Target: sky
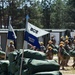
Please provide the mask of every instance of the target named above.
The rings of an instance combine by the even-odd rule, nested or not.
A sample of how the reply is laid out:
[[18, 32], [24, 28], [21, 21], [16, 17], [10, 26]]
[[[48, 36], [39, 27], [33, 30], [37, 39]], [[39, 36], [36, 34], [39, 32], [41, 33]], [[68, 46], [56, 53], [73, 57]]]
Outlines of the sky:
[[[7, 5], [8, 6], [7, 0], [6, 2], [5, 0], [4, 7], [4, 9]], [[2, 6], [2, 3], [0, 1], [0, 6]], [[43, 0], [38, 0], [41, 2]], [[29, 4], [28, 3], [28, 5], [29, 5]], [[22, 6], [23, 6], [23, 5], [22, 4]]]

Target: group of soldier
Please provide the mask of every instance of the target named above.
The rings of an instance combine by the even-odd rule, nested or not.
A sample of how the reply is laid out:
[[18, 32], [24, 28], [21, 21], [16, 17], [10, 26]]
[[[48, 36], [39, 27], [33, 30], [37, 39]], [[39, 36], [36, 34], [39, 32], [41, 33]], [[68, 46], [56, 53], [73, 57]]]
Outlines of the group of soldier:
[[[75, 50], [75, 36], [72, 38], [67, 37], [69, 36], [64, 36], [66, 37], [62, 36], [60, 37], [60, 41], [58, 45], [57, 46], [55, 38], [53, 35], [50, 40], [49, 40], [47, 45], [45, 47], [43, 42], [39, 42], [40, 46], [40, 49], [38, 49], [35, 47], [31, 45], [31, 48], [29, 49], [37, 50], [45, 53], [47, 57], [47, 59], [52, 60], [55, 54], [56, 54], [58, 58], [58, 62], [60, 66], [61, 66], [64, 71], [65, 68], [63, 67], [68, 66], [70, 66], [68, 64], [70, 57], [70, 51]], [[14, 43], [13, 41], [10, 41], [10, 45], [8, 47], [7, 45], [8, 51], [7, 52], [9, 53], [15, 50]], [[74, 69], [75, 65], [75, 57], [73, 57], [73, 65], [72, 65]]]
[[[65, 68], [63, 67], [70, 66], [68, 64], [70, 57], [70, 51], [75, 50], [75, 36], [72, 38], [71, 38], [67, 36], [63, 37], [65, 36], [61, 36], [60, 39], [60, 41], [58, 45], [56, 45], [56, 41], [53, 35], [50, 40], [48, 42], [47, 47], [46, 45], [45, 47], [43, 42], [40, 42], [40, 47], [39, 51], [41, 51], [45, 53], [46, 53], [47, 57], [47, 59], [52, 60], [54, 55], [55, 54], [56, 54], [58, 58], [58, 62], [64, 71]], [[74, 69], [75, 65], [75, 57], [73, 57], [73, 65], [72, 65]], [[38, 50], [37, 48], [36, 50]]]

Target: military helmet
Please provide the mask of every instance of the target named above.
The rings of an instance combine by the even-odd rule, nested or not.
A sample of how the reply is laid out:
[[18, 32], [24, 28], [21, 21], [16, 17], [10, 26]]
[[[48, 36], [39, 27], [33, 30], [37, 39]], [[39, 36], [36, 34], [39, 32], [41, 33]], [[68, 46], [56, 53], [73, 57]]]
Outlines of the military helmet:
[[69, 38], [66, 34], [65, 39], [69, 39]]
[[61, 36], [61, 39], [65, 38], [63, 37], [65, 36]]
[[54, 43], [50, 40], [47, 42], [50, 44]]
[[48, 50], [52, 50], [53, 49], [50, 45], [48, 48]]
[[60, 41], [60, 44], [64, 44], [64, 42], [62, 41]]
[[14, 42], [12, 41], [10, 41], [10, 44], [14, 44]]
[[65, 46], [63, 44], [59, 44], [60, 48], [61, 47]]
[[39, 42], [41, 46], [42, 45], [45, 44], [43, 42]]
[[75, 41], [75, 40], [73, 41], [74, 43]]
[[69, 41], [67, 40], [65, 40], [65, 43], [69, 43]]

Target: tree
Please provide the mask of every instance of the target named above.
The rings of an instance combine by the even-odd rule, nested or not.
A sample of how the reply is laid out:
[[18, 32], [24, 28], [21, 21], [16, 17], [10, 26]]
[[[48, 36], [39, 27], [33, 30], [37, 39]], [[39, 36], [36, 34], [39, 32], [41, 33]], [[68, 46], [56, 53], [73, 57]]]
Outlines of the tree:
[[57, 28], [55, 29], [61, 28], [65, 28], [65, 24], [66, 14], [66, 0], [64, 3], [64, 0], [54, 0], [53, 4], [52, 2], [51, 10], [52, 8], [51, 15], [51, 24], [52, 28]]
[[29, 21], [29, 22], [37, 26], [42, 28], [41, 22], [41, 18], [42, 14], [41, 13], [41, 9], [40, 2], [36, 0], [30, 0], [28, 1], [30, 5], [31, 6], [27, 6], [27, 5], [23, 8], [25, 8], [25, 13], [26, 11], [25, 15], [25, 17], [28, 13], [30, 18]]
[[42, 19], [42, 23], [44, 26], [44, 28], [51, 28], [50, 23], [50, 19], [51, 7], [51, 0], [42, 0], [41, 4], [42, 6], [42, 12], [43, 14]]
[[[53, 29], [51, 28], [55, 29], [62, 28], [60, 29], [65, 28], [70, 29], [75, 28], [74, 26], [75, 24], [75, 16], [74, 18], [75, 14], [75, 1], [73, 0], [42, 0], [41, 2], [38, 0], [0, 0], [0, 25], [6, 25], [5, 26], [6, 29], [8, 26], [9, 20], [9, 16], [13, 17], [12, 18], [12, 22], [11, 22], [13, 27], [16, 28], [25, 28], [25, 20], [26, 22], [25, 17], [28, 13], [30, 17], [29, 22], [39, 27], [47, 29], [46, 28], [50, 29], [48, 28]], [[1, 29], [2, 26], [0, 26]]]
[[68, 0], [67, 5], [68, 9], [67, 10], [68, 17], [67, 22], [67, 26], [65, 27], [68, 27], [70, 29], [75, 29], [75, 25], [74, 27], [75, 23], [75, 0]]

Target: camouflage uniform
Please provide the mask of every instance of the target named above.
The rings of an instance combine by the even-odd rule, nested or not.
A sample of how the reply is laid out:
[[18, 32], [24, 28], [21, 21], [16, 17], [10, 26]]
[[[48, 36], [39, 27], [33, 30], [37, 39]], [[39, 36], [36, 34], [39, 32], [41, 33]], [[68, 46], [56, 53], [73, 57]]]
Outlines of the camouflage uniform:
[[51, 46], [49, 46], [46, 52], [47, 58], [51, 60], [53, 59], [53, 50]]
[[53, 42], [50, 40], [49, 40], [46, 48], [47, 50], [50, 45], [53, 49]]
[[[69, 45], [69, 41], [67, 40], [65, 40], [65, 44], [64, 48], [65, 48], [67, 54], [69, 54], [69, 53], [71, 49], [71, 47]], [[68, 66], [68, 62], [70, 58], [70, 56], [66, 55], [66, 59], [65, 66]]]
[[44, 52], [45, 54], [46, 50], [46, 49], [43, 42], [40, 42], [40, 51]]
[[14, 43], [13, 41], [10, 41], [10, 45], [8, 47], [8, 53], [14, 51], [15, 48]]
[[65, 51], [64, 46], [65, 45], [61, 44], [59, 45], [58, 56], [58, 62], [62, 67], [63, 71], [64, 69], [65, 64], [65, 60], [64, 51]]
[[[74, 69], [75, 65], [75, 57], [73, 57], [73, 65], [72, 65]], [[75, 39], [73, 42], [73, 51], [75, 51]]]

